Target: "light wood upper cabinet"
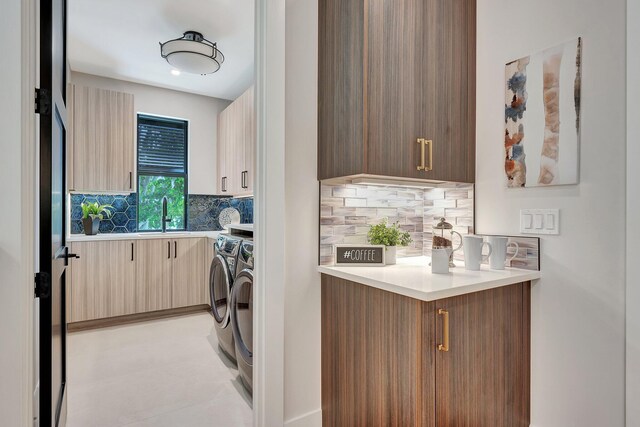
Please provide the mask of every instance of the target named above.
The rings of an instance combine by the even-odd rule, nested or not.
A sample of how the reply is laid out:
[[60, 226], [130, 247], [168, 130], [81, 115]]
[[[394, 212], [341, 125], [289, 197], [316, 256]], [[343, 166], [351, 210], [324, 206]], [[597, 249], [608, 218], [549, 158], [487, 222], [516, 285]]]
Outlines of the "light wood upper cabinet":
[[[392, 0], [383, 2], [319, 0], [319, 42], [326, 54], [319, 56], [318, 73], [318, 179], [325, 179], [357, 175], [371, 175], [443, 181], [475, 182], [475, 35], [476, 0]], [[419, 138], [429, 143], [418, 143]]]
[[71, 120], [67, 166], [67, 181], [71, 191], [135, 191], [135, 128], [134, 97], [130, 94], [90, 87], [86, 87], [70, 84], [68, 90], [68, 97], [72, 108], [69, 109]]
[[136, 312], [145, 312], [172, 308], [171, 299], [172, 269], [173, 263], [173, 240], [165, 239], [138, 240], [138, 259], [136, 265]]
[[135, 246], [137, 242], [126, 240], [112, 241], [71, 242], [71, 251], [81, 257], [70, 262], [71, 278], [68, 295], [68, 321], [75, 322], [136, 313], [135, 300]]
[[173, 255], [172, 288], [172, 307], [176, 308], [178, 307], [198, 305], [207, 303], [207, 290], [205, 257], [207, 253], [206, 247], [207, 239], [197, 238], [192, 238], [188, 239], [180, 239], [174, 240]]
[[254, 157], [256, 138], [254, 95], [254, 90], [252, 86], [218, 115], [218, 132], [217, 147], [218, 181], [217, 186], [219, 194], [225, 194], [239, 196], [253, 194], [254, 164]]

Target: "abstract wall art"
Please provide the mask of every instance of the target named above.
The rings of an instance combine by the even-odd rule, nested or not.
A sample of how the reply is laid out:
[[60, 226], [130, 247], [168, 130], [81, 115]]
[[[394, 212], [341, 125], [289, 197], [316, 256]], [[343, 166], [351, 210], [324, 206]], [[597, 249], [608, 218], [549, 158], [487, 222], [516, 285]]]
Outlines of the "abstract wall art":
[[575, 184], [579, 183], [579, 155], [582, 39], [578, 39], [508, 63], [505, 68], [505, 169], [508, 187], [530, 187]]

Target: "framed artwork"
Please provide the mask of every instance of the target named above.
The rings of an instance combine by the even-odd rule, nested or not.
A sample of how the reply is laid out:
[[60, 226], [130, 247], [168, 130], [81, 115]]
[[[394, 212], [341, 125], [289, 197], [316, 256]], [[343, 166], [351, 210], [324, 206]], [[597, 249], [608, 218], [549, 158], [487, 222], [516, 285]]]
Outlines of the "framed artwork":
[[581, 66], [582, 40], [579, 38], [574, 40], [529, 56], [507, 63], [505, 69], [505, 170], [508, 187], [530, 187], [577, 184], [579, 180], [580, 106], [581, 90]]

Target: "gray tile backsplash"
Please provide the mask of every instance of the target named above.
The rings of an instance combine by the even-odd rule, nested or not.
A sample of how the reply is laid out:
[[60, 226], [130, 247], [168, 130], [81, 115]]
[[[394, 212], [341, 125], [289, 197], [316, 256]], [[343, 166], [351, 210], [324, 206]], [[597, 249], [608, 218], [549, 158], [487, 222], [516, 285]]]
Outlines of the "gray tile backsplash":
[[398, 222], [401, 229], [409, 232], [413, 241], [408, 247], [398, 248], [398, 257], [430, 255], [431, 245], [431, 229], [437, 218], [444, 217], [454, 225], [454, 230], [462, 234], [473, 233], [473, 184], [452, 184], [434, 189], [419, 189], [395, 186], [372, 186], [352, 184], [334, 185], [321, 184], [320, 221], [320, 264], [327, 265], [333, 263], [334, 244], [343, 243], [367, 243], [367, 233], [371, 224], [375, 224], [386, 218], [391, 222]]

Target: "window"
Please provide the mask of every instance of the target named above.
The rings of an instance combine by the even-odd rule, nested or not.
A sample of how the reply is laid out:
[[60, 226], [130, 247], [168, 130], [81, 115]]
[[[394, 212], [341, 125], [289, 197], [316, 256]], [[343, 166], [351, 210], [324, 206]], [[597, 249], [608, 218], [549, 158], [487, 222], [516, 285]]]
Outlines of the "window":
[[162, 229], [162, 200], [165, 195], [168, 200], [168, 208], [167, 215], [172, 221], [166, 224], [168, 230], [184, 230], [186, 223], [187, 173], [187, 137], [188, 127], [186, 121], [138, 114], [137, 140], [138, 208], [138, 231], [158, 231]]

